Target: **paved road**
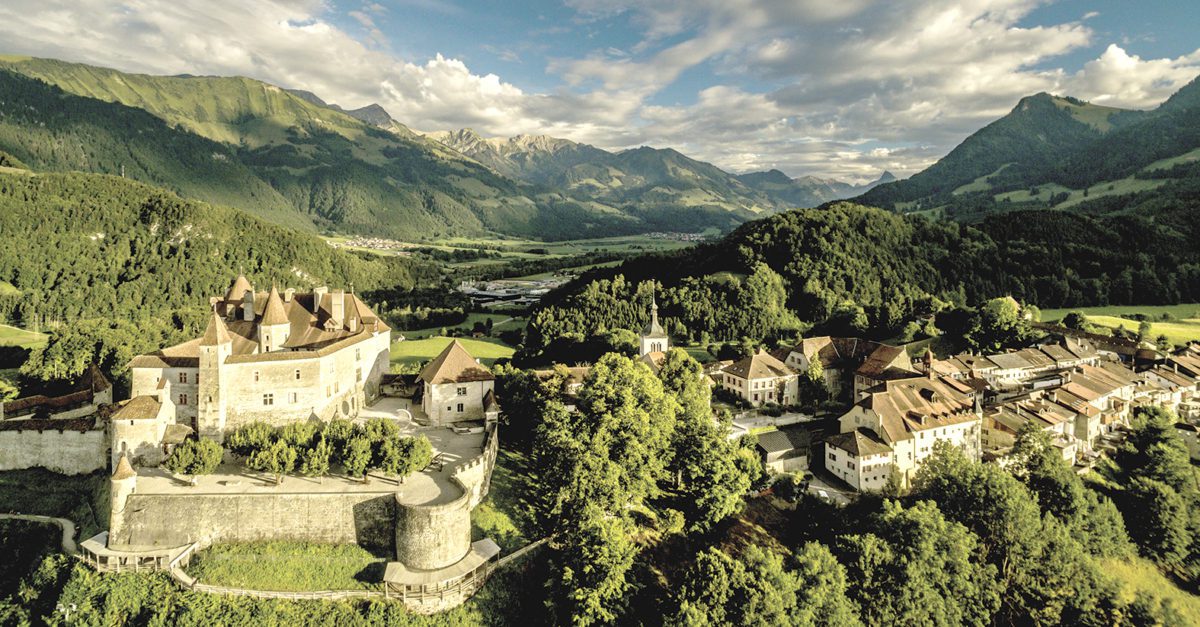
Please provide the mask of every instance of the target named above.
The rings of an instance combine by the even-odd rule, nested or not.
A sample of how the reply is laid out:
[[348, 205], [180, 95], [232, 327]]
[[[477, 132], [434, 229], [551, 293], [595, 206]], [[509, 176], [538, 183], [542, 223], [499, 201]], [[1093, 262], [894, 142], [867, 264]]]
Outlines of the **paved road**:
[[72, 555], [77, 553], [78, 549], [74, 538], [76, 531], [75, 526], [73, 522], [64, 518], [25, 514], [0, 514], [0, 519], [18, 520], [22, 520], [52, 524], [56, 524], [61, 528], [62, 532], [61, 548], [63, 552]]

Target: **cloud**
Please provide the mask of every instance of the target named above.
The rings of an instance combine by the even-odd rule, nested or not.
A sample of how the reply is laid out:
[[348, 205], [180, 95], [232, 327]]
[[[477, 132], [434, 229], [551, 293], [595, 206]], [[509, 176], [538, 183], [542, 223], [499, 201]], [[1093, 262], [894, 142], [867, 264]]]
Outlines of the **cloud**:
[[[403, 59], [390, 52], [385, 22], [398, 5], [413, 12], [461, 14], [460, 5], [432, 0], [363, 3], [340, 19], [327, 0], [212, 0], [201, 7], [172, 0], [128, 0], [116, 6], [106, 0], [8, 0], [0, 5], [0, 43], [6, 52], [47, 56], [141, 72], [243, 75], [310, 91], [349, 108], [378, 102], [400, 121], [422, 130], [471, 127], [487, 135], [550, 134], [615, 149], [645, 145], [676, 148], [687, 154], [739, 172], [776, 167], [796, 177], [805, 173], [867, 181], [886, 168], [903, 176], [924, 168], [980, 127], [1007, 112], [1022, 96], [1045, 90], [1121, 107], [1152, 107], [1200, 72], [1200, 51], [1172, 59], [1143, 59], [1115, 44], [1074, 72], [1053, 67], [1055, 58], [1097, 45], [1086, 15], [1077, 21], [1036, 25], [1025, 23], [1041, 0], [661, 0], [651, 3], [628, 0], [568, 0], [576, 20], [540, 24], [542, 34], [615, 28], [636, 34], [634, 41], [597, 38], [594, 48], [549, 61], [547, 71], [562, 84], [534, 94], [496, 75], [475, 73], [463, 61], [430, 51], [430, 58]], [[489, 49], [496, 56], [530, 64], [538, 28], [530, 28], [518, 42]], [[698, 75], [702, 84], [672, 106], [659, 101], [664, 89], [694, 84]]]

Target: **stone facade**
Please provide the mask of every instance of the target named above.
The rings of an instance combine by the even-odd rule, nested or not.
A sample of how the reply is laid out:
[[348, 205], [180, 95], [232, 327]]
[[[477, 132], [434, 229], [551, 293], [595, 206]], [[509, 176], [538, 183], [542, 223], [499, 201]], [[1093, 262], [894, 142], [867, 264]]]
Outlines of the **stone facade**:
[[276, 425], [313, 419], [353, 418], [362, 406], [378, 396], [380, 379], [389, 367], [390, 330], [353, 293], [318, 288], [307, 294], [297, 294], [294, 290], [255, 292], [243, 276], [237, 278], [226, 297], [212, 299], [213, 311], [203, 337], [136, 358], [131, 363], [133, 397], [152, 396], [173, 403], [174, 410], [167, 423], [187, 426], [201, 436], [221, 441], [228, 432], [250, 422], [261, 421]]

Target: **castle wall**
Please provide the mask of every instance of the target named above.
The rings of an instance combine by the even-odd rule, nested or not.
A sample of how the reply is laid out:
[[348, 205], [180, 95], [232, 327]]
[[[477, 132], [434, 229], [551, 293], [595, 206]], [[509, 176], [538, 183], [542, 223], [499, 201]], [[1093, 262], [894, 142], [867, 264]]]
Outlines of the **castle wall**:
[[231, 542], [279, 540], [283, 539], [327, 543], [353, 543], [390, 552], [394, 545], [395, 493], [388, 492], [241, 494], [131, 494], [122, 513], [112, 513], [122, 518], [109, 523], [118, 535], [109, 537], [109, 546], [114, 548], [169, 547], [184, 545], [194, 541]]
[[85, 431], [31, 430], [0, 430], [0, 470], [10, 470], [41, 467], [60, 473], [70, 475], [85, 474], [107, 467], [107, 436], [103, 429]]

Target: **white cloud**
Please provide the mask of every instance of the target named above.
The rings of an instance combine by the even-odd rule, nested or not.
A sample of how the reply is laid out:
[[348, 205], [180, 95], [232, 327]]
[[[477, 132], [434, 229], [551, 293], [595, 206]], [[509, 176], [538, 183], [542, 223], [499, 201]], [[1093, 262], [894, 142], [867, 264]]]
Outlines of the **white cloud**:
[[[346, 15], [356, 21], [350, 32], [334, 25], [331, 4], [323, 0], [212, 0], [201, 7], [172, 0], [127, 0], [115, 8], [108, 0], [8, 0], [0, 5], [0, 46], [7, 52], [53, 57], [144, 72], [244, 75], [310, 91], [349, 108], [377, 101], [402, 122], [423, 130], [469, 126], [489, 135], [546, 133], [613, 149], [644, 144], [665, 147], [739, 171], [776, 167], [794, 176], [804, 174], [870, 179], [886, 167], [903, 176], [926, 166], [978, 128], [1007, 112], [1021, 96], [1041, 91], [1068, 94], [1114, 106], [1152, 107], [1200, 72], [1200, 51], [1173, 59], [1142, 59], [1114, 44], [1075, 73], [1053, 68], [1054, 58], [1096, 43], [1086, 20], [1037, 26], [1022, 25], [1041, 0], [661, 0], [651, 3], [628, 0], [569, 0], [581, 24], [615, 19], [636, 29], [640, 40], [614, 49], [607, 40], [592, 51], [552, 61], [547, 69], [562, 80], [561, 88], [533, 94], [495, 75], [475, 73], [460, 60], [437, 54], [415, 62], [391, 54], [381, 24], [394, 3], [363, 3]], [[691, 105], [654, 105], [656, 95], [693, 70], [715, 75], [715, 83], [699, 88]], [[403, 0], [408, 10], [462, 12], [458, 5], [431, 0]], [[524, 42], [493, 49], [515, 61]], [[565, 24], [547, 24], [544, 30], [563, 31]]]

